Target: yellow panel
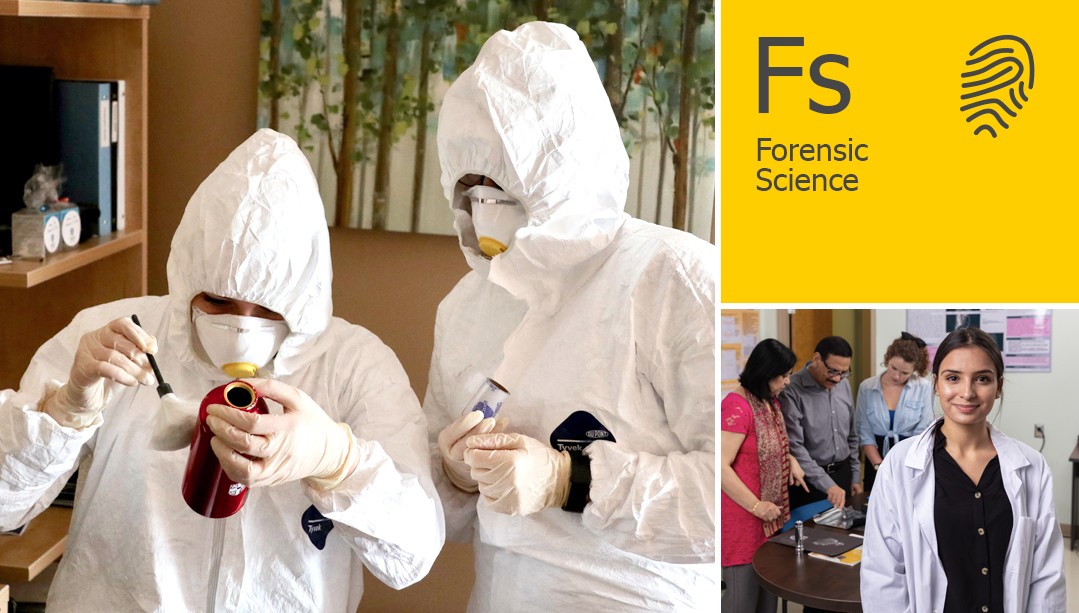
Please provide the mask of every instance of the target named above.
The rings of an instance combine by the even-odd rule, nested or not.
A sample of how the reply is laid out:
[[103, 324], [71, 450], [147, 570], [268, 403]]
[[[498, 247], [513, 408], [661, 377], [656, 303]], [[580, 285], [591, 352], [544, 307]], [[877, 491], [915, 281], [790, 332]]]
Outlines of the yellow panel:
[[[1071, 163], [1079, 125], [1073, 120], [1076, 92], [1073, 26], [1079, 19], [1077, 3], [951, 2], [870, 3], [845, 1], [823, 4], [784, 0], [770, 3], [728, 2], [722, 8], [721, 220], [722, 300], [728, 303], [1073, 301], [1079, 299], [1079, 284], [1071, 283], [1077, 220]], [[976, 135], [962, 107], [963, 77], [972, 48], [992, 37], [1006, 34], [1020, 36], [1032, 50], [1035, 80], [1016, 116], [1003, 115], [1010, 128]], [[759, 57], [761, 37], [803, 37], [801, 45], [772, 45], [768, 66], [802, 69], [801, 75], [769, 77], [768, 113], [759, 112]], [[780, 191], [764, 182], [781, 174], [839, 176], [828, 189]], [[864, 161], [807, 161], [801, 156], [823, 143], [849, 155], [854, 146]], [[843, 87], [849, 89], [849, 105], [835, 113], [813, 112], [809, 102], [838, 107]], [[760, 151], [760, 143], [784, 146], [786, 158], [774, 160], [772, 146]], [[785, 271], [780, 282], [762, 283], [762, 272]], [[1024, 55], [1021, 44], [1014, 44], [1015, 55]], [[821, 60], [815, 81], [812, 65]]]

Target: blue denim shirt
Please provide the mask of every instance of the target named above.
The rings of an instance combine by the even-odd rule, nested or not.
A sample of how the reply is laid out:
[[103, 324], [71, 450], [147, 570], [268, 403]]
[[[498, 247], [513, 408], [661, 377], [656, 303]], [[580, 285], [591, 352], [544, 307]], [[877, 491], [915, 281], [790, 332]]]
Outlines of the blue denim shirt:
[[859, 445], [877, 445], [875, 436], [884, 436], [884, 447], [879, 450], [882, 456], [902, 437], [908, 437], [921, 433], [933, 422], [934, 416], [932, 386], [927, 378], [912, 376], [903, 387], [896, 406], [893, 426], [889, 427], [889, 410], [884, 400], [881, 385], [880, 375], [865, 379], [859, 386], [856, 404], [857, 426]]

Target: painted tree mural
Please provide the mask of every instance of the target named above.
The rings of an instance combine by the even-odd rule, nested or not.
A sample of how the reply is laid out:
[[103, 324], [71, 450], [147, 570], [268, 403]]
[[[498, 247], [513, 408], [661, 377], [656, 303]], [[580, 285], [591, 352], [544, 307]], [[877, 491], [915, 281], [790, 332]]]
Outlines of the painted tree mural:
[[472, 63], [489, 34], [538, 19], [564, 23], [577, 31], [593, 59], [620, 126], [633, 167], [627, 212], [710, 238], [714, 213], [715, 89], [715, 5], [697, 0], [597, 0], [590, 2], [559, 0], [262, 0], [259, 123], [294, 136], [313, 163], [331, 222], [343, 226], [435, 233], [452, 233], [452, 217], [442, 192], [434, 146], [438, 103], [449, 84]]

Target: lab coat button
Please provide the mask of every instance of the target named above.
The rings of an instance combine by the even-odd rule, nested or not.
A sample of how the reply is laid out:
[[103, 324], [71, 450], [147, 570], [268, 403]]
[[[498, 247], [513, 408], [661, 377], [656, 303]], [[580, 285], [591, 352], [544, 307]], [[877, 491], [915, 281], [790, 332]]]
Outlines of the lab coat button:
[[981, 571], [983, 575], [987, 575], [989, 571], [989, 569], [984, 567], [981, 570]]
[[982, 528], [978, 528], [977, 533], [978, 531], [978, 535], [982, 536], [985, 534], [985, 530]]
[[976, 499], [980, 499], [982, 495], [981, 492], [976, 492], [974, 496]]

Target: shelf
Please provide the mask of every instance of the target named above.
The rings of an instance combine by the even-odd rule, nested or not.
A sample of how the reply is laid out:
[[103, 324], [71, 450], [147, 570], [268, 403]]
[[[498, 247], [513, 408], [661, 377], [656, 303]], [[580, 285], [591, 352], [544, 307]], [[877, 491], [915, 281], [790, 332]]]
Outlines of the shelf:
[[9, 264], [0, 266], [0, 287], [29, 288], [130, 248], [141, 245], [144, 241], [145, 232], [141, 230], [114, 232], [106, 237], [93, 238], [79, 245], [76, 249], [52, 254], [43, 262], [22, 261], [16, 260]]
[[0, 581], [4, 583], [24, 583], [31, 580], [58, 558], [64, 551], [73, 509], [60, 507], [50, 507], [30, 521], [24, 533], [18, 536], [0, 536]]
[[[15, 388], [38, 348], [66, 325], [83, 309], [120, 299], [145, 295], [147, 290], [147, 191], [148, 145], [147, 132], [150, 5], [129, 5], [99, 2], [75, 2], [55, 0], [0, 0], [0, 64], [51, 66], [57, 79], [124, 80], [126, 85], [125, 162], [122, 175], [126, 191], [126, 230], [90, 240], [70, 251], [54, 254], [42, 262], [17, 261], [0, 266], [0, 295], [4, 300], [5, 324], [0, 326], [0, 389]], [[6, 543], [0, 540], [0, 559]]]
[[149, 5], [130, 5], [103, 3], [73, 2], [58, 0], [0, 0], [0, 16], [53, 17], [81, 17], [135, 19], [149, 19]]

